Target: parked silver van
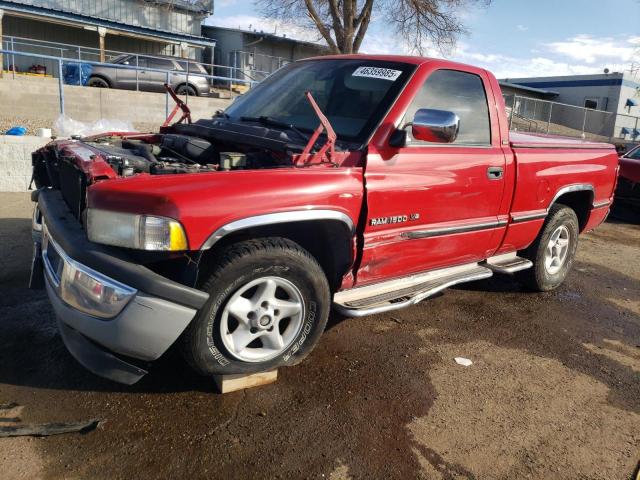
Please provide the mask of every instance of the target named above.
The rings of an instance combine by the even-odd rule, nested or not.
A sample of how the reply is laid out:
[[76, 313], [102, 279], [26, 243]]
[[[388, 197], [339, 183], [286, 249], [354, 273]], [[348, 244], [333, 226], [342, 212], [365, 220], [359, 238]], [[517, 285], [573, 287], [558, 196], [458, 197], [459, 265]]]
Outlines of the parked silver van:
[[[164, 84], [167, 80], [167, 71], [169, 71], [169, 83], [177, 93], [182, 95], [187, 94], [193, 96], [207, 96], [210, 92], [209, 79], [200, 75], [208, 73], [202, 64], [190, 60], [171, 57], [159, 57], [138, 55], [136, 60], [136, 55], [121, 55], [111, 60], [110, 63], [135, 67], [139, 69], [113, 67], [105, 65], [92, 65], [86, 85], [101, 88], [115, 88], [131, 90], [136, 90], [136, 84], [139, 91], [164, 91]], [[189, 72], [187, 76], [187, 67]]]

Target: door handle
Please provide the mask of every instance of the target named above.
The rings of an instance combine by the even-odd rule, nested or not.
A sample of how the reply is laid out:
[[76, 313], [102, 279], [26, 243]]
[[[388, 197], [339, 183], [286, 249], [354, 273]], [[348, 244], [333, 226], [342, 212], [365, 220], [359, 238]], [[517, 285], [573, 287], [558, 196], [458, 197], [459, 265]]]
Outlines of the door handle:
[[487, 170], [487, 175], [490, 180], [495, 180], [502, 179], [504, 172], [504, 171], [503, 167], [489, 167]]

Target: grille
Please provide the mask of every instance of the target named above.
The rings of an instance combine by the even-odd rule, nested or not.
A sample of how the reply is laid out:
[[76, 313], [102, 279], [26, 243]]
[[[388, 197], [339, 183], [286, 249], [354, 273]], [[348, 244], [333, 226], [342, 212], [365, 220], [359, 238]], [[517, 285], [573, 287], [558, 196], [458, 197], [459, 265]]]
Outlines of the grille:
[[86, 206], [86, 189], [87, 185], [86, 178], [82, 171], [75, 166], [72, 159], [68, 159], [62, 158], [59, 164], [59, 173], [60, 189], [64, 199], [74, 216], [79, 219]]

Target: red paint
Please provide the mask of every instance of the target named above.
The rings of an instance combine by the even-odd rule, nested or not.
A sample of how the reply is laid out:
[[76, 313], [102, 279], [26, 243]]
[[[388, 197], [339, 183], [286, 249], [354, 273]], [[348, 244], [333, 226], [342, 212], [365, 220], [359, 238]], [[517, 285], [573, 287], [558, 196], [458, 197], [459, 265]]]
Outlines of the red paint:
[[[331, 209], [346, 213], [359, 228], [356, 237], [361, 239], [361, 247], [353, 240], [354, 270], [345, 274], [342, 288], [375, 282], [435, 268], [482, 260], [497, 253], [523, 249], [535, 239], [543, 223], [542, 219], [513, 223], [513, 215], [544, 213], [559, 190], [569, 185], [590, 183], [595, 190], [595, 203], [612, 199], [618, 160], [613, 146], [538, 135], [509, 135], [503, 99], [496, 79], [488, 71], [447, 61], [413, 57], [356, 55], [345, 57], [407, 62], [418, 66], [416, 71], [369, 141], [366, 152], [335, 152], [336, 168], [323, 165], [254, 171], [238, 171], [159, 176], [139, 175], [97, 183], [88, 189], [88, 207], [169, 216], [184, 224], [191, 250], [198, 249], [213, 232], [231, 221], [262, 214], [295, 210]], [[389, 145], [389, 140], [413, 98], [429, 75], [439, 69], [455, 69], [476, 74], [482, 79], [487, 94], [492, 132], [490, 145], [483, 147], [444, 145], [417, 146], [397, 148]], [[412, 232], [480, 224], [495, 224], [483, 230], [413, 239], [402, 235]], [[603, 221], [608, 210], [606, 206], [592, 211], [586, 228], [593, 228]], [[399, 216], [408, 218], [400, 223], [370, 224], [372, 219]], [[502, 167], [503, 178], [491, 181], [486, 174], [489, 167]], [[93, 167], [102, 172], [101, 159], [95, 158]], [[362, 211], [367, 211], [366, 221], [359, 222]], [[73, 151], [74, 147], [66, 143], [61, 147]]]

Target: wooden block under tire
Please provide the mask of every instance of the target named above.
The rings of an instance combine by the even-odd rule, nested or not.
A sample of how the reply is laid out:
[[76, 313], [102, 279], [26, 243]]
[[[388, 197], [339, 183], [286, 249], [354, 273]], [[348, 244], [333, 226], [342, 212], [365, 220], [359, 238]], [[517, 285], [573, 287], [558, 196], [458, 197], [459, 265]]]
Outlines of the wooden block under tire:
[[275, 382], [277, 379], [277, 370], [253, 374], [215, 375], [213, 377], [219, 391], [223, 394], [245, 389], [269, 384]]

